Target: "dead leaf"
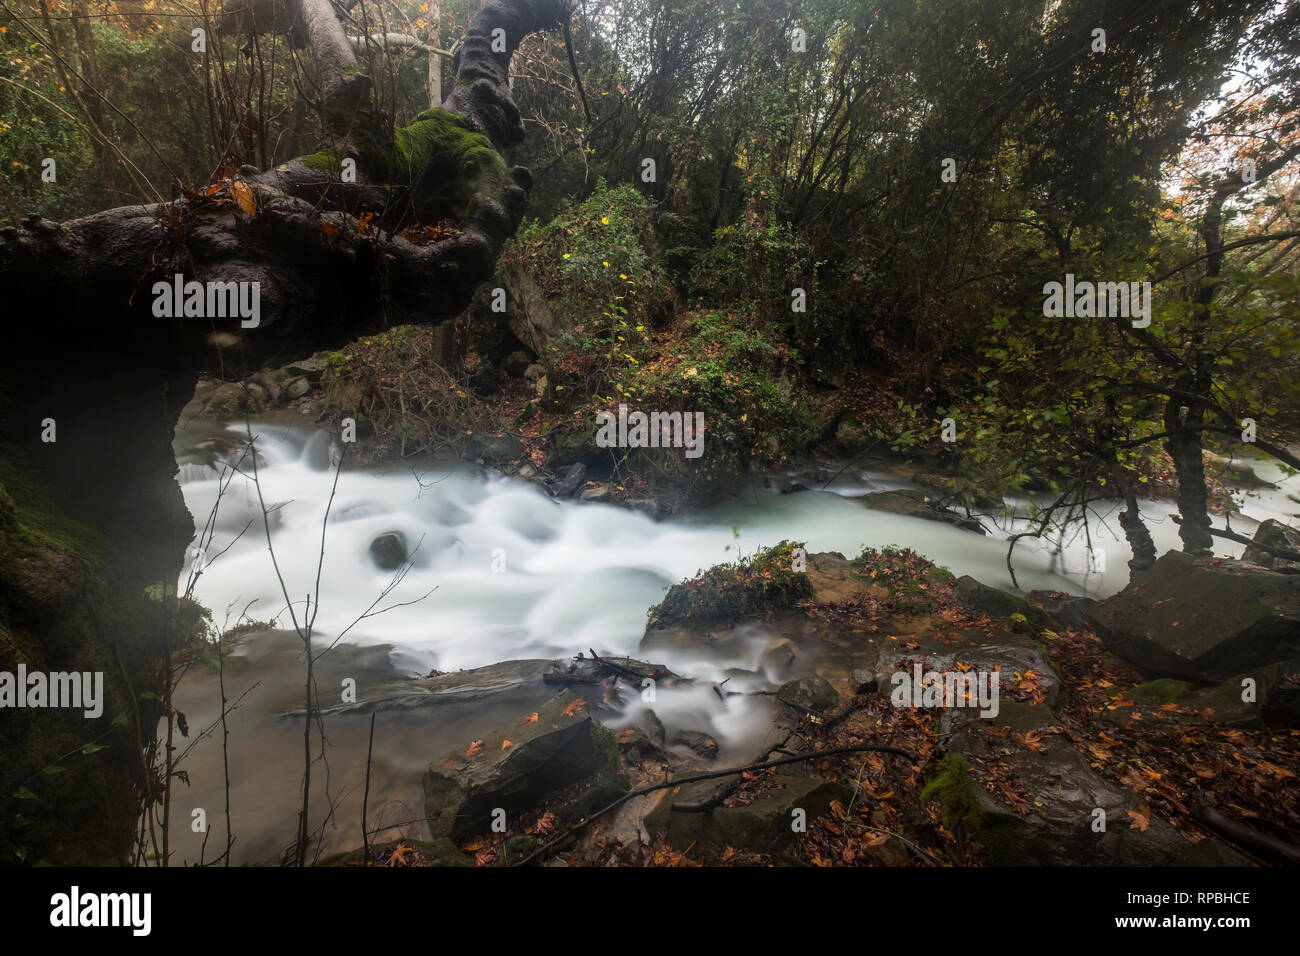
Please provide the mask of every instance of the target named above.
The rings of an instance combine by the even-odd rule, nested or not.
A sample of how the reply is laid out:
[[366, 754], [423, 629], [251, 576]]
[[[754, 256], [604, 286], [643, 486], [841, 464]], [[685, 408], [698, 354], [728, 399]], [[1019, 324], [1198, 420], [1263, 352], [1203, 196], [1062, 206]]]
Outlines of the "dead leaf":
[[239, 208], [251, 217], [256, 215], [258, 210], [255, 194], [248, 185], [240, 181], [233, 181], [230, 186], [230, 193]]
[[538, 722], [539, 716], [538, 712], [533, 712], [522, 720], [521, 723], [525, 725]]
[[478, 755], [484, 750], [485, 745], [483, 739], [477, 739], [470, 744], [465, 755], [467, 759]]
[[566, 707], [563, 712], [563, 716], [573, 716], [583, 711], [586, 707], [586, 702], [584, 698], [577, 698]]
[[502, 743], [500, 749], [504, 750], [512, 746], [513, 746], [512, 742], [505, 738]]
[[1150, 821], [1150, 809], [1144, 806], [1137, 811], [1130, 810], [1126, 812], [1132, 819], [1131, 829], [1137, 829], [1144, 832], [1148, 829]]

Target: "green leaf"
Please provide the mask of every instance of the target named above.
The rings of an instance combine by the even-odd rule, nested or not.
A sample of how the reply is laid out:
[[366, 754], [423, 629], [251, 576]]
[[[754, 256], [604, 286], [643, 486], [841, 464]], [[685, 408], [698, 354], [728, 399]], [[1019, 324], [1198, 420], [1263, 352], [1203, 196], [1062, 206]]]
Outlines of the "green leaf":
[[14, 798], [21, 799], [38, 800], [38, 796], [25, 786], [22, 786], [13, 794]]
[[51, 765], [42, 768], [42, 773], [48, 776], [53, 776], [65, 772], [67, 768], [57, 765]]
[[105, 746], [92, 742], [87, 744], [83, 747], [82, 752], [85, 755], [90, 755], [108, 748]]

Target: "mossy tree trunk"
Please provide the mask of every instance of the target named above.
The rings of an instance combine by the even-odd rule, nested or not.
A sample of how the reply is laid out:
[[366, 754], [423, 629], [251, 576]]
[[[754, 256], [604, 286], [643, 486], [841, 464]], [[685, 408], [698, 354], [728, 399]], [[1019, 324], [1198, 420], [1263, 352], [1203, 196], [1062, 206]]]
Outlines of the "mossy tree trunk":
[[[0, 668], [103, 669], [109, 706], [95, 727], [59, 727], [36, 718], [5, 725], [0, 822], [31, 819], [24, 834], [0, 825], [0, 865], [17, 862], [16, 846], [28, 861], [109, 863], [129, 853], [135, 802], [144, 788], [138, 744], [153, 739], [158, 713], [134, 713], [101, 741], [110, 748], [69, 769], [93, 774], [95, 812], [71, 805], [77, 773], [49, 777], [72, 785], [15, 802], [10, 793], [84, 731], [104, 732], [145, 691], [161, 694], [161, 620], [142, 596], [151, 584], [176, 582], [194, 526], [177, 486], [171, 443], [177, 419], [201, 372], [241, 366], [246, 374], [274, 357], [284, 360], [395, 324], [447, 320], [463, 310], [522, 217], [531, 181], [526, 169], [508, 169], [499, 151], [523, 140], [523, 127], [506, 79], [511, 55], [527, 34], [560, 26], [569, 15], [569, 0], [490, 0], [474, 18], [455, 58], [456, 81], [444, 103], [388, 137], [366, 107], [366, 87], [341, 29], [324, 0], [301, 0], [300, 17], [258, 14], [256, 26], [293, 32], [313, 50], [329, 140], [322, 151], [262, 172], [246, 166], [223, 191], [185, 194], [173, 202], [116, 208], [62, 224], [34, 217], [0, 231], [0, 280], [4, 283], [6, 348], [0, 360], [0, 566], [16, 573], [0, 574]], [[153, 313], [152, 284], [180, 273], [185, 279], [260, 282], [260, 325], [242, 330], [239, 319], [158, 318]], [[87, 528], [87, 535], [44, 539], [37, 533], [49, 514]], [[213, 330], [234, 334], [241, 341], [220, 351], [209, 343]], [[56, 420], [57, 442], [41, 441], [46, 419]], [[346, 159], [356, 163], [355, 181], [344, 175]]]

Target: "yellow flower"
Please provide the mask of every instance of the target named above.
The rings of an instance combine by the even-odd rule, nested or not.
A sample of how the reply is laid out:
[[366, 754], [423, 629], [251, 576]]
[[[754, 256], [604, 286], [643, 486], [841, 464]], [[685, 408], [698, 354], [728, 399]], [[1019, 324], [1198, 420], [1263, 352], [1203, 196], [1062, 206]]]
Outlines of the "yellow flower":
[[607, 261], [602, 261], [602, 265], [605, 267], [609, 267], [609, 262]]
[[627, 277], [626, 274], [619, 273], [619, 278], [621, 279], [625, 279], [626, 281]]
[[563, 254], [563, 259], [567, 259], [566, 260], [570, 258], [570, 254], [565, 253], [567, 254]]
[[604, 224], [608, 224], [610, 222], [609, 221], [608, 217], [602, 217], [601, 221], [603, 225]]

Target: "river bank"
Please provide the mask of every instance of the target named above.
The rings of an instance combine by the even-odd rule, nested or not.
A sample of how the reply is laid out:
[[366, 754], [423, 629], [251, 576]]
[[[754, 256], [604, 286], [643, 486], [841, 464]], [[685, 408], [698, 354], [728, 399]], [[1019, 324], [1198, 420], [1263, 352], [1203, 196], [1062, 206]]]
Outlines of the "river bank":
[[[581, 722], [586, 713], [615, 736], [620, 774], [634, 787], [642, 762], [661, 777], [758, 762], [790, 723], [811, 746], [840, 747], [886, 713], [888, 734], [912, 744], [915, 728], [953, 736], [952, 715], [892, 707], [859, 671], [882, 675], [880, 634], [935, 657], [955, 633], [979, 633], [954, 646], [967, 667], [985, 653], [1007, 654], [1016, 674], [1031, 671], [1092, 713], [1107, 713], [1099, 687], [1137, 688], [1145, 676], [1109, 656], [1081, 616], [1086, 600], [1068, 612], [1057, 606], [1064, 591], [1102, 599], [1124, 588], [1128, 570], [1116, 561], [1104, 572], [1090, 571], [1084, 542], [1022, 546], [1016, 553], [1017, 577], [1063, 617], [1050, 624], [1028, 609], [974, 612], [918, 563], [899, 578], [905, 601], [878, 620], [884, 598], [840, 557], [898, 544], [987, 585], [1012, 589], [1005, 567], [1007, 536], [1024, 527], [1027, 515], [984, 516], [985, 533], [925, 514], [933, 491], [880, 462], [834, 462], [756, 477], [727, 500], [661, 520], [614, 504], [553, 497], [544, 483], [465, 463], [423, 461], [342, 472], [330, 510], [317, 633], [320, 647], [347, 636], [321, 660], [320, 684], [334, 789], [313, 806], [313, 817], [331, 821], [318, 845], [319, 860], [357, 848], [367, 762], [367, 714], [377, 719], [368, 805], [377, 845], [404, 838], [428, 860], [501, 862], [527, 843], [506, 852], [491, 831], [430, 846], [427, 772], [440, 761], [492, 743], [498, 757], [526, 744], [512, 725], [549, 705], [559, 688], [547, 676], [567, 670], [578, 656], [612, 658], [634, 673], [656, 664], [681, 678], [651, 707], [640, 706], [640, 686], [605, 670], [570, 686], [561, 713], [581, 697], [584, 705], [553, 724]], [[244, 630], [225, 677], [250, 690], [232, 738], [232, 816], [239, 862], [273, 862], [290, 837], [301, 761], [301, 647], [281, 632]], [[678, 646], [647, 625], [647, 612], [673, 587], [711, 566], [752, 556], [781, 540], [803, 541], [815, 587], [810, 607], [767, 608], [752, 620], [714, 622]], [[314, 575], [332, 480], [329, 433], [289, 426], [284, 419], [258, 421], [259, 469], [283, 575], [298, 590]], [[219, 622], [251, 618], [286, 617], [261, 535], [231, 540], [261, 513], [247, 482], [229, 488], [218, 510], [220, 530], [196, 595]], [[928, 851], [952, 862], [982, 862], [993, 851], [970, 830], [945, 826], [941, 779], [963, 760], [980, 769], [978, 747], [934, 749], [933, 740], [906, 780], [899, 808], [939, 815]], [[177, 445], [186, 500], [196, 516], [215, 502], [215, 464], [237, 448], [237, 432], [197, 421]], [[194, 749], [189, 798], [217, 820], [208, 846], [220, 846], [224, 783], [219, 748], [207, 742]], [[1006, 700], [997, 718], [973, 723], [979, 739], [1016, 721], [1015, 731], [1038, 744], [1066, 725], [1050, 706], [1027, 717]], [[620, 841], [619, 860], [670, 861], [690, 843], [672, 815], [648, 841]], [[177, 702], [194, 726], [208, 726], [220, 713], [211, 669], [183, 681]], [[783, 683], [821, 677], [836, 694], [832, 711], [776, 703]], [[397, 540], [409, 566], [385, 613], [357, 621], [394, 576], [382, 566]], [[530, 794], [536, 819], [511, 809], [507, 837], [527, 836], [550, 811], [550, 790]], [[1069, 683], [1043, 661], [1048, 631], [1079, 656]], [[585, 804], [623, 792], [593, 770]], [[1286, 508], [1286, 487], [1254, 500], [1263, 516]], [[1127, 821], [1131, 805], [1111, 781], [1107, 806]], [[731, 845], [733, 860], [755, 862], [765, 850]], [[848, 737], [818, 736], [829, 712], [832, 728], [857, 727]], [[1262, 759], [1285, 770], [1294, 764], [1290, 751]], [[901, 772], [881, 761], [875, 793], [886, 793], [885, 774]], [[611, 749], [594, 734], [584, 760]], [[1176, 546], [1176, 527], [1164, 521], [1163, 549]], [[884, 801], [882, 828], [903, 834]], [[203, 852], [197, 836], [183, 850], [192, 863]], [[769, 827], [779, 800], [755, 816]], [[784, 784], [793, 770], [759, 772]], [[781, 671], [782, 657], [800, 661], [801, 670]], [[830, 775], [837, 784], [847, 771], [836, 761]], [[353, 701], [343, 699], [347, 679], [356, 682]], [[1023, 689], [1007, 678], [1012, 701]], [[636, 805], [649, 816], [649, 794]], [[657, 726], [637, 714], [652, 709]]]

